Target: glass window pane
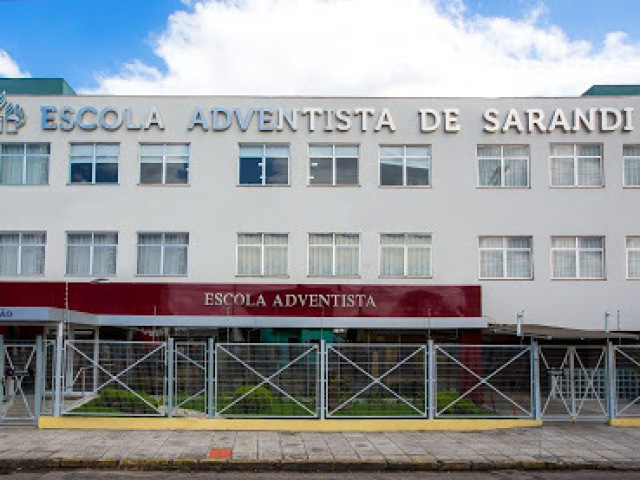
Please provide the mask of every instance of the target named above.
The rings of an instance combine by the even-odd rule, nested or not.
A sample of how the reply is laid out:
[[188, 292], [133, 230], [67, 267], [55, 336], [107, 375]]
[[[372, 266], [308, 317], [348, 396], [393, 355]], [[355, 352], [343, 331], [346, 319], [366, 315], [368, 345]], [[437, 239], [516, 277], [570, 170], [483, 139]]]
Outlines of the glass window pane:
[[25, 152], [25, 145], [20, 143], [7, 143], [2, 145], [2, 154], [14, 155], [18, 155], [22, 156]]
[[144, 163], [157, 163], [161, 164], [163, 161], [163, 156], [158, 156], [144, 155], [146, 156], [141, 156], [141, 162]]
[[352, 247], [340, 247], [336, 249], [335, 262], [336, 260], [335, 269], [335, 276], [355, 276], [359, 274], [359, 249]]
[[117, 250], [115, 246], [94, 246], [93, 270], [92, 275], [116, 275], [116, 254]]
[[264, 275], [269, 276], [282, 276], [287, 274], [287, 247], [275, 247], [266, 247], [264, 251], [265, 258], [264, 261]]
[[508, 250], [506, 254], [507, 256], [507, 277], [512, 278], [531, 278], [531, 270], [530, 251], [518, 251]]
[[358, 185], [358, 158], [338, 158], [336, 161], [336, 185]]
[[624, 186], [640, 186], [640, 158], [626, 158], [624, 165]]
[[188, 233], [165, 233], [165, 244], [170, 245], [188, 245]]
[[592, 185], [597, 186], [602, 185], [601, 164], [601, 158], [578, 158], [578, 185]]
[[119, 154], [119, 144], [96, 144], [96, 156], [112, 156], [117, 158]]
[[625, 156], [640, 157], [640, 145], [624, 145], [623, 148], [623, 155]]
[[90, 245], [92, 242], [92, 235], [89, 233], [69, 233], [67, 237], [67, 241], [68, 245]]
[[359, 157], [359, 146], [352, 146], [336, 145], [335, 148], [335, 153], [336, 157]]
[[0, 234], [0, 245], [18, 245], [20, 240], [19, 241], [20, 237], [18, 233], [2, 233], [4, 234]]
[[17, 275], [18, 269], [18, 246], [7, 246], [0, 242], [0, 274], [5, 275]]
[[0, 183], [7, 185], [19, 185], [23, 183], [23, 157], [5, 157], [2, 158], [0, 166]]
[[505, 168], [504, 175], [504, 185], [508, 187], [524, 187], [528, 186], [528, 161], [523, 159], [505, 159], [504, 164]]
[[576, 261], [576, 255], [574, 250], [557, 250], [552, 252], [553, 274], [553, 278], [577, 278]]
[[162, 164], [156, 164], [144, 163], [140, 165], [140, 184], [162, 184]]
[[503, 248], [504, 244], [504, 240], [503, 237], [481, 237], [479, 241], [481, 248]]
[[165, 247], [164, 262], [163, 274], [168, 275], [185, 275], [187, 272], [187, 247]]
[[407, 251], [408, 258], [407, 259], [407, 276], [430, 277], [431, 275], [431, 248], [408, 248]]
[[266, 158], [266, 176], [265, 183], [270, 184], [288, 185], [288, 158]]
[[640, 237], [627, 237], [626, 244], [627, 248], [640, 248]]
[[162, 242], [162, 234], [158, 233], [145, 233], [138, 235], [138, 244], [143, 245], [160, 245]]
[[381, 262], [380, 271], [382, 276], [404, 276], [404, 247], [392, 247], [386, 246], [381, 249]]
[[503, 250], [481, 250], [480, 254], [481, 270], [480, 274], [481, 278], [500, 278], [504, 277]]
[[390, 158], [380, 158], [380, 183], [384, 186], [398, 186], [403, 185], [403, 162], [402, 158]]
[[71, 144], [70, 151], [71, 155], [76, 156], [94, 156], [94, 144]]
[[284, 145], [267, 145], [265, 148], [265, 157], [276, 157], [289, 158], [289, 147]]
[[577, 156], [601, 156], [602, 150], [602, 146], [598, 145], [578, 144], [577, 149]]
[[44, 272], [44, 246], [28, 246], [22, 248], [21, 263], [21, 275], [42, 275]]
[[25, 183], [31, 185], [48, 184], [48, 167], [49, 161], [48, 157], [27, 157], [26, 162], [26, 174]]
[[71, 243], [67, 248], [67, 260], [66, 273], [69, 275], [90, 275], [90, 251], [91, 247], [87, 245], [85, 246], [74, 246]]
[[603, 251], [582, 251], [579, 253], [580, 265], [580, 278], [601, 278], [604, 276]]
[[264, 245], [288, 245], [288, 234], [264, 234]]
[[162, 157], [164, 152], [164, 148], [162, 144], [140, 144], [140, 156], [158, 156]]
[[429, 157], [430, 155], [430, 147], [428, 146], [407, 146], [406, 149], [406, 156], [417, 157]]
[[407, 159], [406, 163], [407, 167], [406, 169], [407, 185], [418, 186], [428, 186], [430, 183], [429, 160], [425, 159]]
[[32, 155], [44, 155], [48, 156], [50, 153], [50, 144], [42, 143], [32, 143], [26, 145], [26, 153]]
[[188, 184], [188, 163], [168, 163], [165, 165], [166, 171], [166, 175], [165, 184]]
[[238, 245], [262, 245], [262, 234], [255, 234], [243, 233], [238, 235]]
[[311, 185], [329, 185], [333, 184], [333, 174], [332, 159], [328, 158], [310, 158], [310, 177], [309, 181]]
[[552, 237], [552, 246], [555, 248], [576, 248], [576, 237]]
[[309, 250], [309, 276], [332, 276], [333, 274], [332, 270], [333, 258], [333, 249], [330, 247], [311, 246]]
[[479, 186], [502, 186], [501, 171], [501, 163], [500, 159], [479, 159]]
[[309, 243], [312, 245], [333, 245], [333, 234], [309, 234]]
[[46, 240], [46, 233], [37, 233], [22, 233], [22, 244], [37, 245], [43, 245]]
[[488, 157], [501, 158], [501, 145], [477, 145], [477, 157]]
[[556, 144], [551, 146], [551, 156], [574, 156], [575, 151], [573, 144]]
[[70, 167], [71, 183], [92, 183], [92, 163], [72, 163]]
[[531, 248], [531, 237], [507, 237], [507, 247], [512, 248]]
[[580, 248], [604, 248], [604, 237], [580, 237], [578, 244]]
[[386, 157], [390, 156], [395, 157], [402, 157], [404, 154], [404, 150], [402, 146], [380, 146], [380, 157], [384, 156]]
[[169, 144], [165, 146], [165, 154], [175, 156], [189, 156], [189, 144]]
[[309, 147], [309, 157], [333, 157], [333, 150], [332, 146], [328, 145], [315, 145]]
[[575, 184], [574, 171], [574, 158], [553, 158], [551, 161], [551, 184], [555, 186], [572, 186]]
[[118, 183], [118, 163], [98, 163], [95, 165], [96, 170], [96, 174], [95, 183]]
[[382, 245], [405, 245], [405, 234], [381, 234], [380, 237]]
[[99, 245], [112, 245], [117, 244], [117, 233], [95, 233], [94, 236], [94, 244]]
[[634, 250], [628, 252], [628, 278], [640, 278], [640, 250]]
[[137, 273], [143, 275], [159, 275], [161, 266], [161, 256], [162, 246], [150, 246], [140, 245], [138, 248], [138, 266]]
[[426, 246], [431, 245], [432, 240], [431, 235], [423, 234], [407, 234], [407, 245], [421, 245]]
[[503, 145], [503, 153], [504, 157], [529, 157], [529, 147], [526, 145]]
[[240, 185], [249, 185], [262, 184], [262, 158], [244, 157], [240, 159]]
[[335, 237], [336, 245], [358, 245], [359, 243], [359, 235], [357, 234], [336, 234]]
[[261, 145], [240, 145], [240, 157], [257, 157], [262, 158], [264, 153], [264, 147]]
[[261, 247], [249, 246], [240, 246], [238, 249], [238, 266], [237, 264], [238, 271], [238, 275], [252, 275], [257, 276], [261, 275]]

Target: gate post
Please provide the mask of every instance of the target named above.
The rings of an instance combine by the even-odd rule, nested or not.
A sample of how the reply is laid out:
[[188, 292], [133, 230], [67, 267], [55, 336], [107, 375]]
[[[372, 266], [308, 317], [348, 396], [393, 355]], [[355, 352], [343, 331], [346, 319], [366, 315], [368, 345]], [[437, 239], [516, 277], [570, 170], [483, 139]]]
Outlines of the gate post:
[[428, 408], [428, 419], [434, 420], [437, 407], [436, 379], [435, 375], [436, 369], [436, 356], [434, 339], [429, 339], [427, 345], [427, 368], [425, 373], [426, 375]]
[[541, 400], [540, 377], [540, 363], [538, 343], [534, 338], [531, 338], [530, 354], [531, 362], [531, 391], [532, 413], [533, 419], [538, 420], [541, 418]]
[[[5, 355], [4, 336], [0, 334], [0, 380], [5, 379]], [[0, 385], [0, 422], [2, 419], [2, 410], [1, 406], [3, 405], [4, 399], [4, 386]]]
[[174, 338], [169, 338], [166, 345], [167, 351], [167, 359], [168, 363], [167, 370], [167, 393], [168, 397], [167, 414], [168, 418], [173, 418], [174, 392], [174, 388], [175, 384], [174, 377]]
[[207, 418], [211, 419], [214, 415], [214, 401], [215, 389], [214, 382], [215, 360], [215, 342], [213, 337], [209, 337], [207, 343], [207, 392], [208, 392], [207, 399]]
[[60, 322], [57, 327], [55, 359], [54, 391], [53, 404], [53, 416], [59, 417], [61, 413], [62, 395], [62, 381], [64, 338], [64, 326], [63, 322]]
[[326, 340], [321, 338], [320, 343], [320, 353], [319, 351], [320, 365], [319, 373], [320, 379], [320, 387], [319, 391], [320, 401], [320, 419], [325, 419], [326, 415], [326, 397], [327, 393], [326, 388], [327, 365], [326, 364], [328, 356], [326, 353]]
[[616, 416], [617, 379], [615, 352], [615, 348], [610, 340], [607, 340], [606, 351], [606, 367], [605, 371], [607, 376], [606, 386], [608, 419], [613, 420]]
[[36, 336], [35, 354], [36, 366], [35, 371], [34, 394], [34, 414], [36, 425], [38, 424], [38, 420], [41, 412], [41, 405], [43, 386], [43, 377], [44, 379], [42, 364], [43, 366], [43, 341], [42, 336]]

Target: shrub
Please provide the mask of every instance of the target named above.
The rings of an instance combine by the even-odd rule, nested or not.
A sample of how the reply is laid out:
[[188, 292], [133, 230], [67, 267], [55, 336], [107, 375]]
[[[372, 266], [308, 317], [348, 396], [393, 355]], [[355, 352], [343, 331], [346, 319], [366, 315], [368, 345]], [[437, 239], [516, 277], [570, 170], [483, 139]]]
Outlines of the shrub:
[[268, 413], [273, 400], [271, 393], [268, 389], [262, 386], [254, 389], [255, 385], [244, 385], [236, 389], [233, 401], [241, 397], [251, 391], [252, 392], [245, 396], [235, 405], [244, 413]]
[[157, 414], [157, 412], [153, 407], [158, 408], [159, 402], [153, 397], [144, 392], [136, 392], [136, 394], [126, 390], [121, 390], [113, 388], [103, 388], [97, 397], [73, 409], [74, 413], [84, 412], [89, 413], [112, 413], [135, 414]]

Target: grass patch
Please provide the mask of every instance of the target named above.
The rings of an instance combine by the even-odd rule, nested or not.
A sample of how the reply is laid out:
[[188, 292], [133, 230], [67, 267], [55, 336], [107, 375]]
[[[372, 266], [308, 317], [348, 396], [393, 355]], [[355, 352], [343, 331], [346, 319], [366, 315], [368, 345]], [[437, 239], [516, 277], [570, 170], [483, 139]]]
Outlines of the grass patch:
[[112, 388], [105, 388], [99, 392], [97, 397], [71, 410], [71, 413], [131, 414], [146, 415], [158, 414], [157, 410], [159, 403], [155, 398], [143, 392], [136, 392], [137, 395], [129, 391]]

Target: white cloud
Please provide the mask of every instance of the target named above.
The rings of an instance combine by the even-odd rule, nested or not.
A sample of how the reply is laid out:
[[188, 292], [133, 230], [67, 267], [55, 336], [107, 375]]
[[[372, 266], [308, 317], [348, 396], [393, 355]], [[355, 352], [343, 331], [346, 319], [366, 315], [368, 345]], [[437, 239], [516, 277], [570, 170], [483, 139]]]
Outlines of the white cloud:
[[640, 83], [640, 44], [630, 42], [623, 32], [610, 32], [598, 48], [585, 40], [572, 40], [558, 27], [541, 24], [547, 7], [541, 1], [521, 19], [469, 15], [464, 0], [218, 0], [194, 2], [188, 10], [173, 12], [165, 30], [154, 39], [154, 53], [166, 64], [162, 70], [135, 60], [124, 65], [119, 73], [97, 75], [98, 87], [95, 92], [117, 94], [218, 94], [412, 96], [492, 96], [577, 95], [594, 83]]
[[30, 76], [29, 72], [22, 71], [16, 61], [12, 59], [8, 53], [4, 50], [0, 49], [0, 77], [28, 77]]

